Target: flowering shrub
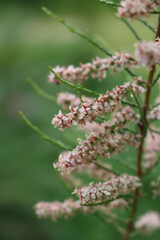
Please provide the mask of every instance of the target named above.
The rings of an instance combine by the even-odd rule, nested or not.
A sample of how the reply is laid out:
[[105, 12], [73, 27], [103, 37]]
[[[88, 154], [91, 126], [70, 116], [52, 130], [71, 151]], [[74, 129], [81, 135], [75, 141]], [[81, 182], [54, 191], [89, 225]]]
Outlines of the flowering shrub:
[[[72, 128], [76, 126], [81, 131], [87, 133], [84, 140], [78, 138], [78, 145], [73, 149], [61, 142], [50, 138], [42, 133], [39, 129], [31, 124], [21, 112], [20, 114], [24, 121], [45, 140], [49, 141], [63, 150], [54, 166], [61, 175], [62, 179], [69, 188], [73, 198], [67, 199], [63, 203], [56, 201], [51, 203], [47, 202], [40, 202], [35, 205], [36, 214], [40, 217], [49, 217], [54, 221], [61, 217], [67, 218], [74, 215], [79, 211], [85, 214], [99, 214], [106, 224], [113, 224], [122, 235], [124, 240], [128, 240], [133, 235], [151, 233], [160, 228], [160, 213], [153, 211], [145, 213], [137, 219], [138, 213], [138, 202], [147, 196], [143, 189], [144, 181], [142, 177], [152, 172], [158, 163], [160, 147], [160, 131], [154, 127], [154, 122], [160, 120], [160, 100], [158, 97], [154, 105], [150, 105], [150, 97], [152, 89], [158, 82], [160, 75], [156, 76], [156, 65], [160, 64], [160, 16], [157, 8], [160, 4], [159, 0], [131, 0], [121, 1], [120, 4], [103, 0], [98, 0], [102, 3], [117, 9], [117, 17], [122, 18], [139, 42], [135, 44], [135, 53], [132, 57], [129, 53], [119, 53], [111, 54], [92, 38], [76, 30], [59, 17], [53, 14], [45, 8], [42, 8], [47, 14], [56, 19], [67, 27], [72, 32], [87, 40], [108, 55], [106, 58], [96, 58], [88, 63], [84, 63], [77, 67], [71, 65], [67, 67], [49, 67], [50, 71], [48, 78], [50, 83], [60, 85], [65, 84], [76, 90], [77, 94], [65, 93], [61, 92], [56, 99], [40, 90], [39, 93], [51, 100], [56, 101], [61, 108], [58, 114], [53, 117], [52, 122], [53, 125], [63, 131], [67, 128]], [[123, 83], [110, 91], [106, 88], [105, 93], [101, 94], [86, 88], [80, 84], [91, 78], [97, 80], [106, 80], [108, 69], [114, 73], [122, 71], [126, 71], [130, 76], [130, 81], [123, 79]], [[125, 173], [121, 174], [115, 170], [112, 164], [115, 155], [119, 158], [119, 154], [126, 150], [128, 147], [132, 157], [132, 149], [136, 147], [137, 157], [133, 161], [135, 165], [131, 165], [128, 159], [119, 159], [120, 164], [127, 166], [133, 174]], [[155, 34], [155, 41], [143, 42], [126, 18], [139, 20]], [[154, 198], [160, 195], [160, 176], [148, 186]], [[150, 17], [151, 14], [158, 14], [158, 20], [157, 29], [155, 29], [141, 17]], [[149, 73], [147, 80], [131, 71], [144, 66]], [[87, 174], [89, 180], [94, 178], [95, 182], [85, 183], [81, 174]], [[31, 85], [38, 90], [38, 87], [30, 80]], [[120, 210], [124, 219], [119, 219], [119, 214]], [[110, 159], [110, 164], [105, 163], [105, 159]], [[139, 100], [144, 98], [144, 102]]]

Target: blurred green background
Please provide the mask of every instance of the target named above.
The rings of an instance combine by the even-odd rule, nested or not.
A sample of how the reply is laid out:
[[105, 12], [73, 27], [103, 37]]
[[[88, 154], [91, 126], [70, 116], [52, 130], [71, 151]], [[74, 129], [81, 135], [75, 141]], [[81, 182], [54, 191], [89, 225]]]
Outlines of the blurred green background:
[[[105, 55], [87, 42], [70, 33], [62, 26], [54, 20], [45, 15], [41, 10], [41, 6], [45, 6], [67, 20], [70, 24], [83, 31], [88, 31], [102, 44], [112, 52], [124, 50], [133, 53], [134, 49], [135, 38], [121, 21], [116, 18], [113, 11], [93, 0], [39, 0], [13, 1], [1, 0], [0, 7], [0, 114], [0, 149], [1, 153], [0, 162], [0, 240], [43, 240], [62, 240], [67, 239], [100, 240], [108, 238], [114, 240], [121, 239], [118, 233], [110, 226], [106, 227], [94, 216], [84, 216], [79, 214], [68, 220], [60, 219], [56, 224], [49, 220], [40, 220], [35, 216], [33, 207], [36, 202], [43, 201], [63, 200], [69, 197], [68, 193], [57, 177], [52, 166], [53, 160], [57, 159], [60, 150], [42, 140], [30, 129], [22, 121], [18, 115], [19, 110], [23, 111], [26, 116], [45, 133], [54, 138], [59, 139], [66, 143], [69, 143], [68, 135], [71, 136], [76, 132], [70, 131], [65, 134], [55, 129], [51, 124], [51, 120], [54, 114], [58, 112], [58, 106], [51, 102], [39, 96], [30, 86], [26, 81], [26, 77], [30, 76], [38, 85], [49, 93], [55, 96], [60, 91], [72, 91], [63, 85], [57, 86], [47, 83], [48, 66], [76, 64], [88, 61], [96, 56], [105, 57]], [[89, 80], [85, 85], [98, 91], [105, 92], [105, 89], [110, 89], [117, 84], [128, 80], [128, 75], [119, 73], [112, 76], [109, 72], [107, 80], [100, 83], [95, 80]], [[138, 31], [142, 38], [149, 39], [154, 37], [140, 22], [134, 22], [133, 26], [138, 27]], [[150, 209], [159, 209], [159, 199], [155, 200], [153, 205], [149, 197], [148, 202], [140, 203], [140, 212], [144, 212], [150, 204]], [[156, 18], [152, 17], [151, 22], [156, 25]], [[158, 232], [153, 237], [158, 240], [160, 236]], [[135, 239], [151, 239], [151, 237], [145, 237]], [[149, 182], [151, 175], [145, 181]], [[154, 94], [159, 90], [155, 90], [152, 99], [154, 99]], [[159, 170], [158, 169], [154, 176], [155, 177]], [[145, 73], [142, 73], [145, 78]]]

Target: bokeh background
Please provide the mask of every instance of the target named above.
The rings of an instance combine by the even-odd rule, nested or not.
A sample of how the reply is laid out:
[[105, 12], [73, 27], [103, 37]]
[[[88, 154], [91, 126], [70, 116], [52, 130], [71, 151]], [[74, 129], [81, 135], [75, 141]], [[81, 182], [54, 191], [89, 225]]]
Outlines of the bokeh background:
[[[45, 6], [67, 20], [70, 24], [79, 29], [90, 33], [102, 44], [112, 52], [125, 50], [134, 53], [134, 48], [135, 38], [123, 23], [115, 17], [114, 12], [105, 6], [100, 4], [95, 0], [28, 0], [24, 1], [20, 0], [0, 0], [0, 7], [0, 126], [0, 236], [0, 240], [65, 240], [69, 239], [98, 240], [109, 238], [113, 240], [121, 239], [118, 233], [114, 230], [112, 226], [107, 226], [102, 223], [94, 216], [84, 216], [79, 214], [74, 217], [67, 220], [60, 219], [56, 224], [49, 220], [40, 220], [35, 216], [33, 207], [36, 202], [44, 200], [44, 201], [63, 200], [70, 196], [62, 184], [58, 179], [53, 167], [53, 160], [57, 159], [60, 150], [48, 143], [42, 140], [27, 126], [23, 122], [18, 115], [19, 110], [23, 111], [26, 116], [45, 133], [54, 138], [59, 139], [74, 146], [73, 142], [77, 136], [75, 130], [67, 131], [63, 133], [55, 129], [51, 124], [51, 120], [54, 114], [58, 112], [58, 106], [54, 103], [47, 100], [39, 96], [26, 81], [26, 77], [30, 77], [42, 88], [49, 93], [55, 96], [60, 91], [74, 91], [62, 85], [58, 86], [47, 83], [48, 66], [76, 64], [89, 61], [96, 56], [105, 57], [105, 55], [89, 43], [70, 33], [61, 25], [43, 13], [40, 6]], [[119, 73], [115, 75], [108, 74], [108, 79], [100, 83], [95, 80], [90, 80], [84, 85], [98, 91], [105, 92], [105, 89], [110, 89], [117, 84], [128, 80], [128, 76], [124, 73]], [[159, 203], [159, 199], [152, 201], [150, 197], [148, 200], [140, 203], [140, 212], [144, 212], [147, 208], [160, 210]], [[137, 28], [142, 38], [149, 39], [153, 39], [153, 34], [140, 23], [135, 21], [132, 25]], [[147, 178], [145, 183], [149, 183], [150, 179], [157, 176], [159, 169]], [[160, 231], [151, 236], [156, 240], [160, 238]], [[156, 88], [151, 98], [153, 101], [158, 90]], [[150, 235], [135, 239], [151, 239]], [[154, 16], [151, 20], [152, 24], [156, 25], [156, 19]], [[128, 152], [129, 158], [136, 153]], [[144, 77], [146, 76], [142, 69], [141, 73]]]

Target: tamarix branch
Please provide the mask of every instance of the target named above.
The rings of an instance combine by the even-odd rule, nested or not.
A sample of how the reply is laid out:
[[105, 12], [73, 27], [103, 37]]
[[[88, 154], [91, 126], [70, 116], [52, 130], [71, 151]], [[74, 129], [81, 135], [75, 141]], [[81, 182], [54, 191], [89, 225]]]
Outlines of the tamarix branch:
[[[134, 35], [138, 41], [135, 45], [135, 50], [133, 54], [123, 51], [112, 54], [95, 40], [86, 34], [84, 34], [71, 26], [64, 20], [44, 7], [42, 8], [45, 13], [58, 21], [62, 24], [71, 32], [76, 34], [89, 42], [106, 54], [104, 58], [100, 57], [96, 57], [88, 62], [79, 64], [78, 66], [73, 65], [65, 66], [49, 66], [50, 72], [48, 76], [48, 81], [52, 84], [56, 84], [60, 87], [60, 92], [56, 98], [46, 93], [41, 89], [30, 79], [28, 80], [32, 87], [42, 96], [57, 103], [61, 109], [57, 114], [53, 116], [52, 125], [62, 131], [62, 137], [65, 130], [73, 128], [79, 134], [83, 134], [83, 139], [77, 138], [77, 145], [73, 149], [58, 140], [53, 139], [45, 135], [35, 126], [20, 112], [20, 116], [25, 122], [30, 127], [44, 139], [59, 147], [64, 150], [57, 159], [54, 165], [66, 187], [70, 190], [71, 196], [63, 202], [56, 201], [52, 202], [40, 202], [35, 205], [35, 210], [38, 217], [44, 218], [49, 217], [54, 221], [62, 217], [68, 218], [73, 216], [78, 212], [86, 214], [93, 214], [106, 224], [111, 224], [118, 230], [121, 235], [119, 239], [128, 240], [132, 237], [147, 234], [151, 234], [160, 228], [160, 213], [152, 208], [154, 203], [147, 209], [140, 209], [139, 206], [142, 198], [144, 202], [149, 194], [153, 201], [160, 196], [160, 175], [148, 183], [154, 175], [150, 175], [150, 179], [146, 180], [146, 176], [150, 174], [157, 168], [159, 162], [160, 142], [160, 129], [157, 127], [160, 120], [160, 96], [156, 95], [155, 86], [160, 87], [159, 83], [160, 75], [156, 68], [160, 63], [160, 17], [158, 9], [160, 2], [159, 0], [126, 0], [119, 3], [103, 0], [99, 0], [99, 2], [113, 8], [117, 11], [116, 16], [125, 22], [129, 29]], [[107, 83], [103, 93], [96, 92], [83, 86], [84, 82], [89, 81], [109, 81], [108, 71], [114, 73], [126, 71], [132, 76], [127, 80], [125, 74], [120, 80], [120, 84], [112, 89], [108, 89]], [[151, 31], [154, 41], [148, 41], [142, 40], [138, 33], [131, 25], [134, 20], [138, 21]], [[157, 28], [153, 27], [148, 20], [153, 14], [157, 21]], [[64, 84], [70, 89], [76, 90], [74, 93], [67, 93], [62, 91]], [[142, 76], [136, 76], [131, 70], [137, 68], [139, 73], [143, 67]], [[89, 182], [85, 182], [84, 174], [88, 176]], [[154, 93], [154, 102], [151, 97], [152, 93]], [[70, 139], [70, 146], [74, 139]], [[117, 169], [116, 164], [122, 167]], [[72, 194], [70, 189], [74, 189]]]

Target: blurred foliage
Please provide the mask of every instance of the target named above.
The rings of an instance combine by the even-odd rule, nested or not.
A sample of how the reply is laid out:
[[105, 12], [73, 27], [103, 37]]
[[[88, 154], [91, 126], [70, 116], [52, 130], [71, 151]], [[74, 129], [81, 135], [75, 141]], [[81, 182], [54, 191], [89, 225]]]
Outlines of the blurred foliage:
[[[110, 238], [113, 240], [119, 239], [119, 235], [110, 225], [106, 226], [102, 223], [94, 216], [88, 216], [78, 215], [68, 220], [61, 219], [56, 224], [48, 220], [40, 220], [34, 215], [34, 211], [32, 207], [37, 201], [52, 201], [57, 199], [61, 201], [70, 196], [63, 185], [59, 182], [52, 166], [53, 160], [57, 159], [60, 150], [47, 143], [42, 140], [24, 124], [18, 115], [18, 111], [22, 110], [28, 118], [44, 132], [54, 138], [59, 139], [66, 143], [69, 143], [68, 134], [77, 136], [75, 131], [66, 131], [67, 135], [53, 128], [51, 124], [51, 119], [58, 110], [58, 106], [39, 96], [34, 92], [25, 80], [27, 76], [32, 77], [40, 87], [44, 89], [54, 96], [60, 91], [72, 91], [63, 85], [59, 87], [47, 83], [48, 66], [75, 64], [88, 61], [98, 55], [104, 57], [105, 55], [88, 43], [74, 35], [70, 34], [66, 29], [54, 20], [45, 15], [40, 8], [44, 4], [53, 11], [66, 19], [74, 26], [84, 31], [88, 28], [95, 38], [112, 51], [118, 50], [119, 51], [123, 50], [133, 52], [134, 37], [129, 31], [123, 23], [116, 19], [111, 10], [93, 0], [67, 0], [69, 1], [61, 0], [34, 0], [18, 1], [1, 0], [0, 19], [0, 73], [1, 77], [0, 84], [0, 147], [1, 151], [0, 168], [0, 224], [1, 228], [0, 235], [0, 240], [36, 240], [47, 239], [45, 240], [81, 239], [85, 240], [92, 239], [92, 240]], [[107, 80], [100, 83], [96, 81], [89, 81], [85, 83], [86, 86], [99, 91], [104, 92], [106, 88], [110, 89], [117, 84], [122, 82], [129, 77], [124, 73], [119, 73], [113, 76], [109, 72]], [[154, 209], [160, 210], [159, 203], [159, 199], [155, 200], [153, 205], [151, 202], [151, 197], [144, 204], [143, 200], [139, 205], [141, 214], [146, 210], [149, 204]], [[152, 33], [141, 24], [136, 22], [132, 24], [137, 28], [143, 38], [148, 39], [153, 38]], [[124, 153], [123, 157], [130, 154], [131, 161], [134, 153], [130, 151]], [[160, 238], [158, 233], [153, 236], [155, 240]], [[150, 21], [155, 25], [156, 23], [154, 16]], [[146, 183], [149, 183], [151, 176], [146, 178]], [[145, 237], [135, 239], [151, 239], [151, 237]], [[156, 87], [152, 99], [158, 91]], [[157, 169], [154, 178], [156, 178], [159, 169]], [[120, 167], [115, 163], [115, 169]]]

